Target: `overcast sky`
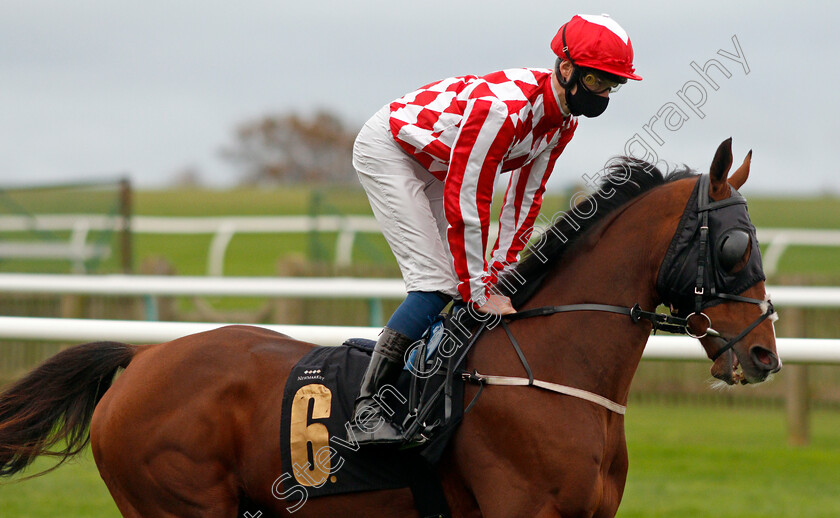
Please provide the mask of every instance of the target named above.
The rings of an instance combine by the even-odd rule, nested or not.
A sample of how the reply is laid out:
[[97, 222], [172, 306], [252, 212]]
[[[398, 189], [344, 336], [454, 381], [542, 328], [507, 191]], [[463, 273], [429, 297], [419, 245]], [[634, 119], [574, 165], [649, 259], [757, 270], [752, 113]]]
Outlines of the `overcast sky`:
[[[840, 2], [719, 1], [687, 2], [618, 1], [597, 3], [517, 0], [330, 1], [246, 0], [146, 0], [138, 3], [115, 0], [3, 0], [0, 9], [0, 184], [69, 181], [127, 172], [140, 188], [165, 186], [186, 166], [198, 169], [208, 184], [222, 187], [237, 182], [236, 172], [219, 156], [219, 149], [230, 142], [237, 123], [267, 114], [328, 108], [356, 127], [386, 102], [431, 81], [453, 75], [480, 74], [512, 67], [551, 67], [554, 57], [548, 45], [558, 27], [576, 13], [608, 13], [628, 31], [634, 46], [636, 70], [645, 80], [627, 85], [613, 96], [607, 112], [597, 119], [582, 119], [575, 137], [559, 161], [549, 186], [560, 189], [599, 169], [610, 156], [623, 153], [626, 142], [638, 133], [660, 158], [706, 170], [717, 144], [732, 135], [737, 162], [753, 148], [752, 177], [744, 193], [840, 193], [838, 70]], [[650, 122], [663, 108], [677, 114], [674, 105], [688, 116], [677, 131], [666, 130], [662, 120]], [[691, 68], [692, 60], [702, 67], [711, 59], [717, 59], [731, 77], [714, 68], [709, 74], [719, 88], [715, 90]], [[689, 99], [707, 98], [697, 114], [677, 93], [682, 90]], [[738, 56], [733, 35], [740, 46], [743, 64], [718, 52]], [[645, 123], [661, 138], [659, 143], [643, 129]]]

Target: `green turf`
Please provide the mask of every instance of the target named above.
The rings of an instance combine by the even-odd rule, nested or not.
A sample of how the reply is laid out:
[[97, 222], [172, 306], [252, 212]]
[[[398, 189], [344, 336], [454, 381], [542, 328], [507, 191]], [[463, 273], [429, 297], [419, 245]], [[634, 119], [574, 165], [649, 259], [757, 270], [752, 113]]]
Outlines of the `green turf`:
[[[119, 513], [98, 473], [89, 449], [84, 454], [60, 467], [55, 471], [46, 475], [17, 483], [5, 483], [0, 486], [0, 516], [7, 518], [88, 518], [120, 517]], [[55, 464], [48, 459], [38, 459], [31, 468], [36, 471], [45, 469]]]
[[370, 214], [370, 209], [364, 192], [360, 189], [314, 188], [299, 186], [289, 186], [281, 188], [239, 188], [227, 190], [177, 189], [150, 191], [138, 191], [134, 193], [135, 214], [142, 215], [196, 216], [225, 215], [264, 215], [326, 213]]
[[618, 516], [622, 518], [648, 517], [835, 517], [840, 516], [840, 500], [837, 490], [840, 480], [840, 412], [816, 411], [812, 414], [812, 444], [806, 447], [787, 446], [783, 412], [740, 408], [711, 408], [658, 405], [631, 405], [627, 414], [627, 429], [630, 459], [630, 469], [624, 500]]
[[779, 228], [834, 229], [840, 228], [840, 199], [826, 196], [803, 198], [754, 197], [747, 194], [750, 216], [756, 227]]
[[[786, 444], [783, 411], [720, 407], [656, 405], [637, 403], [629, 406], [626, 421], [630, 461], [630, 470], [624, 498], [618, 516], [622, 518], [644, 517], [787, 518], [840, 517], [840, 469], [840, 412], [819, 410], [812, 413], [812, 445], [805, 447], [793, 447]], [[109, 517], [118, 515], [88, 453], [85, 457], [50, 474], [17, 484], [0, 486], [0, 517]], [[50, 463], [39, 461], [35, 468], [45, 468]]]
[[796, 274], [835, 275], [840, 274], [840, 247], [827, 247], [795, 246], [787, 249], [783, 255], [778, 266], [778, 272], [785, 274]]

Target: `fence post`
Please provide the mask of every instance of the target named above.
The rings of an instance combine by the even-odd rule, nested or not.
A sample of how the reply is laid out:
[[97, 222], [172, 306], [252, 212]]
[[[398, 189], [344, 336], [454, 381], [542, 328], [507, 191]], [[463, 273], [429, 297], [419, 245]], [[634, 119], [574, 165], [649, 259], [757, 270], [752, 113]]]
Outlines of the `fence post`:
[[226, 251], [236, 231], [234, 223], [230, 221], [226, 221], [221, 224], [217, 230], [211, 242], [208, 254], [208, 261], [207, 274], [211, 276], [222, 276], [224, 269], [224, 263]]
[[60, 299], [60, 314], [61, 318], [76, 319], [85, 317], [84, 310], [83, 296], [76, 294], [63, 294]]
[[310, 230], [309, 248], [310, 260], [317, 262], [323, 262], [327, 255], [321, 242], [319, 224], [319, 217], [322, 211], [323, 199], [323, 194], [317, 190], [313, 190], [310, 197], [310, 205], [309, 207], [312, 226]]
[[368, 300], [369, 308], [369, 318], [370, 326], [375, 327], [379, 327], [383, 326], [383, 312], [382, 303], [381, 299], [376, 298], [372, 298]]
[[[782, 371], [786, 379], [787, 387], [785, 399], [788, 440], [789, 444], [797, 446], [803, 446], [808, 444], [810, 439], [810, 395], [807, 365], [788, 365], [783, 367]], [[790, 331], [793, 336], [808, 337], [807, 314], [805, 308], [786, 308], [784, 312], [785, 328]]]
[[789, 444], [796, 446], [804, 446], [808, 444], [810, 436], [809, 403], [808, 365], [789, 365], [784, 367], [787, 377], [786, 406], [788, 437]]
[[133, 269], [133, 255], [131, 230], [132, 196], [131, 185], [128, 178], [125, 178], [120, 181], [120, 214], [121, 218], [120, 227], [121, 257], [121, 265], [123, 273], [132, 273]]
[[143, 298], [144, 316], [145, 320], [150, 321], [160, 321], [160, 314], [157, 299], [154, 295], [144, 295]]
[[[146, 294], [141, 297], [142, 303], [142, 318], [148, 321], [174, 320], [176, 316], [175, 301], [174, 297], [168, 297]], [[144, 275], [176, 275], [175, 267], [165, 258], [160, 256], [152, 256], [144, 259], [140, 265], [140, 273]]]

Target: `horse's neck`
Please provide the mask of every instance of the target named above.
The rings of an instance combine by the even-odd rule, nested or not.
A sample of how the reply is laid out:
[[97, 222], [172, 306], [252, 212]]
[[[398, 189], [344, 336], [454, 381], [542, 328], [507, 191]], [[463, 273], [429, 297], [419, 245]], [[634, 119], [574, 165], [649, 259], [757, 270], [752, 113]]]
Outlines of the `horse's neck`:
[[[655, 287], [658, 270], [677, 225], [691, 188], [690, 184], [680, 185], [671, 185], [646, 193], [589, 233], [548, 278], [526, 307], [583, 303], [595, 303], [630, 307], [638, 303], [645, 310], [654, 311], [658, 298]], [[624, 403], [651, 327], [648, 322], [634, 323], [627, 316], [603, 312], [586, 311], [554, 316], [534, 330], [542, 336], [533, 351], [529, 351], [542, 371], [554, 381], [571, 384]]]

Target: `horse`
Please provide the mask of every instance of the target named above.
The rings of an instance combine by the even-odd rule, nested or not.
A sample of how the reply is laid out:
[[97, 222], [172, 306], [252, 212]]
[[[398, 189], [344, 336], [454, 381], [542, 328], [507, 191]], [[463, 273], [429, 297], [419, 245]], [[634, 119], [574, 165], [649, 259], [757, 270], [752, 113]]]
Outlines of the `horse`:
[[[739, 292], [709, 298], [711, 287], [702, 274], [735, 274], [761, 258], [752, 226], [722, 240], [701, 227], [693, 234], [682, 229], [682, 222], [712, 212], [691, 201], [697, 196], [728, 206], [748, 177], [752, 151], [731, 177], [732, 154], [730, 138], [718, 147], [707, 176], [685, 168], [668, 174], [640, 160], [627, 159], [605, 173], [601, 189], [569, 213], [560, 214], [539, 238], [541, 244], [515, 268], [516, 289], [508, 290], [519, 313], [533, 318], [511, 318], [479, 335], [466, 357], [467, 371], [520, 379], [528, 366], [528, 378], [574, 388], [611, 401], [614, 407], [529, 386], [467, 385], [464, 402], [474, 401], [435, 468], [452, 514], [458, 517], [610, 517], [616, 515], [629, 471], [623, 413], [633, 376], [653, 327], [680, 320], [713, 361], [710, 374], [728, 384], [760, 383], [782, 366], [776, 352], [771, 305], [765, 291], [763, 274]], [[293, 365], [315, 346], [259, 327], [235, 325], [146, 346], [101, 341], [65, 349], [0, 394], [0, 475], [18, 474], [38, 455], [51, 454], [64, 461], [91, 443], [95, 463], [120, 512], [126, 517], [231, 517], [250, 505], [244, 516], [290, 516], [289, 503], [278, 498], [276, 482], [281, 464], [279, 444], [281, 389]], [[295, 510], [295, 516], [418, 516], [410, 490], [391, 489], [311, 499]], [[660, 270], [681, 238], [692, 247], [703, 245], [699, 260], [684, 269], [679, 260]], [[661, 283], [677, 270], [699, 285], [683, 299], [667, 294], [679, 279]], [[735, 246], [736, 256], [707, 262], [704, 248]], [[654, 317], [660, 303], [671, 304], [674, 315]]]

